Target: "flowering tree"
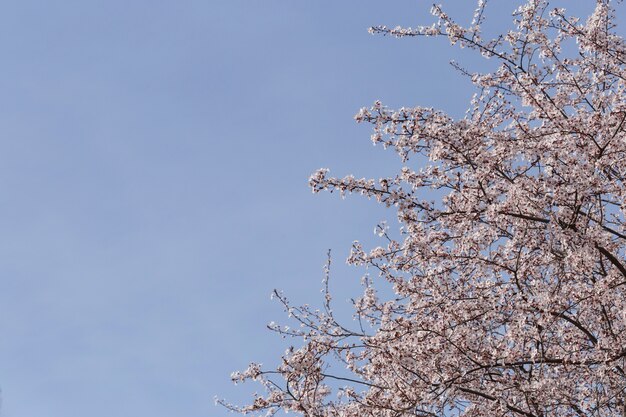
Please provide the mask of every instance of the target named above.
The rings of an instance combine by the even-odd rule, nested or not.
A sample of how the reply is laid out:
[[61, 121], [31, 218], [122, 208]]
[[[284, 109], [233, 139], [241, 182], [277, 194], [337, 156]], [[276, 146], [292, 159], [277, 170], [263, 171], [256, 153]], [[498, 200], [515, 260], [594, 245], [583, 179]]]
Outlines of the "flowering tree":
[[[297, 331], [273, 326], [276, 331], [305, 339], [301, 347], [288, 349], [276, 370], [265, 370], [255, 364], [233, 376], [234, 381], [258, 380], [267, 392], [254, 398], [249, 406], [231, 408], [244, 413], [271, 414], [283, 409], [307, 416], [614, 416], [626, 416], [626, 43], [615, 31], [614, 9], [609, 0], [597, 0], [594, 12], [582, 21], [542, 0], [531, 0], [514, 12], [514, 29], [493, 39], [482, 39], [485, 2], [480, 1], [470, 27], [458, 25], [438, 5], [432, 9], [437, 23], [419, 29], [375, 27], [371, 32], [402, 37], [441, 36], [498, 62], [496, 70], [483, 74], [466, 72], [478, 90], [464, 118], [456, 120], [440, 111], [422, 107], [391, 110], [378, 102], [357, 114], [356, 121], [373, 124], [373, 141], [398, 152], [403, 165], [398, 175], [380, 180], [330, 177], [327, 170], [319, 170], [309, 180], [314, 192], [325, 190], [362, 194], [395, 209], [401, 226], [396, 239], [384, 224], [378, 228], [385, 244], [368, 252], [355, 242], [348, 262], [375, 270], [394, 287], [395, 298], [379, 297], [371, 280], [365, 280], [363, 296], [356, 300], [354, 329], [336, 321], [327, 290], [323, 311], [291, 306], [280, 293], [275, 294], [301, 325]], [[429, 161], [419, 169], [411, 167], [416, 159]], [[423, 198], [434, 194], [442, 197], [434, 203]]]

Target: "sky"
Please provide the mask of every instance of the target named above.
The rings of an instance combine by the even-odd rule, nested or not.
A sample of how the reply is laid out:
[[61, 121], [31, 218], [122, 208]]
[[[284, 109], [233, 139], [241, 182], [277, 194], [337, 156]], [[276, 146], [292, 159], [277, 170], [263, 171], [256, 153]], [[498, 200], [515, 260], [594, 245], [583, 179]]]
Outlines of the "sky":
[[[318, 303], [327, 249], [333, 249], [332, 285], [340, 309], [350, 318], [348, 298], [356, 296], [362, 271], [344, 266], [353, 239], [375, 244], [374, 227], [381, 219], [394, 219], [392, 212], [364, 199], [312, 194], [306, 183], [311, 172], [324, 166], [334, 174], [376, 178], [394, 174], [402, 165], [393, 153], [371, 145], [369, 127], [355, 124], [354, 113], [378, 99], [392, 107], [424, 105], [439, 108], [461, 117], [474, 90], [447, 62], [453, 57], [470, 66], [482, 65], [477, 58], [450, 48], [444, 39], [394, 39], [367, 34], [368, 26], [430, 24], [429, 2], [414, 0], [381, 1], [281, 0], [65, 0], [61, 1], [7, 0], [0, 5], [0, 295], [0, 417], [171, 417], [223, 417], [229, 413], [213, 404], [215, 396], [242, 404], [252, 388], [231, 386], [229, 374], [251, 361], [274, 364], [291, 341], [278, 338], [264, 327], [271, 321], [288, 323], [282, 309], [268, 296], [277, 287], [296, 303]], [[449, 12], [465, 24], [471, 19], [472, 2], [450, 2]]]

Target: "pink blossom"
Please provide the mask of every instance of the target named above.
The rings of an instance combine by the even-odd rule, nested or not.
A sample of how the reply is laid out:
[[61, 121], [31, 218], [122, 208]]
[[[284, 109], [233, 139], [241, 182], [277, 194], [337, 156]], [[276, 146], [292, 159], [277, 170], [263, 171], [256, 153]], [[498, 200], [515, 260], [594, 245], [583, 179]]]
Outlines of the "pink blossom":
[[[258, 380], [267, 392], [245, 407], [228, 406], [242, 412], [294, 411], [306, 416], [525, 416], [624, 416], [626, 405], [626, 44], [616, 31], [615, 11], [610, 0], [597, 0], [595, 10], [586, 20], [568, 16], [564, 9], [551, 9], [545, 0], [530, 0], [514, 11], [512, 29], [491, 40], [482, 40], [481, 27], [485, 19], [485, 2], [480, 0], [469, 28], [454, 22], [440, 5], [433, 8], [435, 24], [414, 28], [375, 26], [371, 32], [400, 37], [444, 36], [453, 43], [499, 62], [493, 73], [467, 74], [478, 90], [464, 118], [457, 119], [429, 107], [390, 109], [379, 102], [356, 113], [355, 121], [372, 125], [372, 140], [397, 153], [402, 163], [397, 175], [386, 178], [332, 177], [326, 168], [310, 176], [311, 190], [358, 194], [374, 200], [395, 211], [399, 226], [397, 235], [383, 222], [375, 229], [382, 243], [368, 250], [355, 241], [347, 262], [366, 269], [362, 296], [354, 299], [355, 321], [348, 327], [334, 318], [326, 285], [324, 311], [292, 306], [280, 292], [275, 295], [302, 328], [296, 332], [273, 325], [275, 332], [301, 337], [301, 347], [290, 347], [277, 370], [264, 370], [253, 364], [245, 372], [233, 374], [233, 381]], [[376, 288], [386, 282], [392, 286], [394, 297]], [[418, 157], [429, 162], [420, 168], [410, 168]], [[565, 53], [560, 44], [576, 45], [577, 50]], [[437, 202], [426, 199], [436, 189]]]

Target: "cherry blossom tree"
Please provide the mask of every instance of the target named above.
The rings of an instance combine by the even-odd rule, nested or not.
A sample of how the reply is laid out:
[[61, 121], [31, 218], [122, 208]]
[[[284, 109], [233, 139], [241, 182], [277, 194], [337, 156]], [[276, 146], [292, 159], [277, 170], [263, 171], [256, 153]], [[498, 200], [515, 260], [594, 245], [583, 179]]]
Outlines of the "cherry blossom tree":
[[[378, 230], [384, 245], [368, 250], [355, 242], [348, 262], [376, 272], [373, 279], [365, 278], [363, 295], [354, 301], [355, 322], [346, 324], [335, 319], [327, 286], [323, 310], [292, 306], [279, 291], [275, 295], [300, 326], [295, 331], [272, 325], [277, 332], [304, 340], [286, 351], [277, 369], [265, 369], [256, 364], [232, 375], [233, 381], [257, 380], [265, 390], [244, 407], [224, 404], [236, 411], [269, 416], [281, 410], [308, 416], [341, 417], [442, 416], [626, 416], [626, 44], [615, 30], [615, 4], [608, 0], [597, 0], [591, 16], [579, 19], [543, 0], [530, 0], [513, 13], [513, 29], [494, 38], [484, 38], [485, 1], [480, 1], [469, 27], [458, 25], [440, 5], [432, 8], [435, 23], [422, 28], [374, 27], [372, 33], [402, 37], [447, 37], [452, 44], [469, 49], [497, 63], [493, 72], [475, 74], [458, 66], [478, 90], [461, 120], [429, 107], [391, 109], [379, 102], [358, 112], [355, 121], [373, 125], [372, 141], [398, 153], [402, 165], [396, 176], [380, 179], [336, 178], [323, 168], [309, 178], [313, 192], [358, 193], [397, 211], [398, 229], [394, 234], [382, 223]], [[377, 286], [388, 281], [395, 296], [382, 296]]]

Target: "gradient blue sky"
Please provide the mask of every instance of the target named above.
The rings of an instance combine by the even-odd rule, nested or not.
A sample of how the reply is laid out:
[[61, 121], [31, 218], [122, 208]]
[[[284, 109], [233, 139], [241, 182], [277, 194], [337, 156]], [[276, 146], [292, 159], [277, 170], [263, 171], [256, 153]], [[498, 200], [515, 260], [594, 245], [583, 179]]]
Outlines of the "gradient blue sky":
[[[431, 105], [461, 116], [473, 90], [446, 63], [454, 54], [444, 40], [400, 40], [370, 36], [365, 29], [372, 24], [411, 25], [430, 22], [429, 2], [410, 0], [387, 1], [275, 0], [70, 0], [56, 1], [13, 0], [0, 5], [0, 132], [0, 387], [2, 391], [1, 417], [106, 417], [225, 416], [227, 411], [212, 404], [215, 395], [241, 402], [248, 389], [231, 386], [228, 374], [254, 360], [271, 364], [288, 344], [265, 330], [265, 323], [284, 319], [280, 307], [268, 299], [272, 288], [281, 288], [297, 302], [318, 302], [326, 250], [334, 249], [333, 283], [343, 304], [362, 273], [342, 265], [353, 239], [371, 241], [377, 220], [394, 217], [370, 201], [311, 195], [306, 179], [317, 167], [330, 167], [337, 175], [378, 176], [392, 174], [400, 166], [395, 155], [370, 145], [368, 127], [355, 125], [352, 118], [358, 109], [380, 99], [391, 106]], [[451, 11], [467, 23], [474, 2], [452, 2]], [[477, 61], [460, 55], [466, 64]]]

